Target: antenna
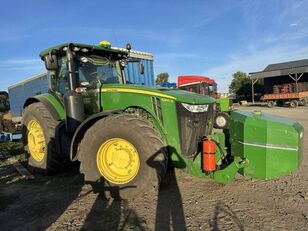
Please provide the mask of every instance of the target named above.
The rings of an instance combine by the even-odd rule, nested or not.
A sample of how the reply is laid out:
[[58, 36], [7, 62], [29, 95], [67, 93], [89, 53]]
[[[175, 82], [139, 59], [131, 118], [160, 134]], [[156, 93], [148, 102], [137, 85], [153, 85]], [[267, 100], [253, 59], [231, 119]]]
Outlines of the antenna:
[[119, 47], [116, 35], [114, 30], [112, 30], [112, 33], [115, 41], [116, 47]]

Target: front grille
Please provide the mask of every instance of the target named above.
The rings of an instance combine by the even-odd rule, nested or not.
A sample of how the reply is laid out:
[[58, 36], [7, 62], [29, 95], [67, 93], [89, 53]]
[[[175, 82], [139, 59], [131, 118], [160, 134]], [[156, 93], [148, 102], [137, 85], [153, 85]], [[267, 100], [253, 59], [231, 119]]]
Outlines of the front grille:
[[208, 122], [213, 120], [213, 111], [214, 104], [210, 104], [207, 112], [197, 113], [193, 113], [184, 108], [181, 103], [177, 102], [176, 106], [177, 110], [177, 115], [180, 135], [181, 147], [182, 151], [182, 155], [187, 156], [191, 156], [196, 153], [198, 149], [198, 145], [204, 136], [208, 134], [212, 128], [212, 124]]

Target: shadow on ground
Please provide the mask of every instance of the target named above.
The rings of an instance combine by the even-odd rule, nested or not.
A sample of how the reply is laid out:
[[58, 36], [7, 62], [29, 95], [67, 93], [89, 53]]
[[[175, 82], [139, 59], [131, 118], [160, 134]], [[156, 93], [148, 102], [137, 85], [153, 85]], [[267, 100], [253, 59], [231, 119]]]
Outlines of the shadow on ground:
[[212, 231], [226, 230], [225, 228], [221, 229], [222, 227], [226, 227], [226, 224], [230, 222], [233, 227], [232, 229], [233, 231], [235, 227], [236, 228], [236, 230], [244, 231], [244, 227], [234, 211], [227, 205], [224, 203], [220, 201], [218, 202], [217, 202], [214, 209], [214, 213], [212, 221], [210, 222], [210, 226]]

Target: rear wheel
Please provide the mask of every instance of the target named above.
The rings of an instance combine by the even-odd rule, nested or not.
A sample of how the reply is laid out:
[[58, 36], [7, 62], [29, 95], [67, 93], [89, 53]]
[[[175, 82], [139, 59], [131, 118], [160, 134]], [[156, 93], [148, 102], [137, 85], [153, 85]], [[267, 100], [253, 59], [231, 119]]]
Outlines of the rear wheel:
[[124, 114], [109, 116], [98, 121], [86, 132], [78, 150], [78, 157], [81, 163], [80, 170], [84, 175], [85, 181], [91, 184], [96, 192], [102, 193], [109, 197], [120, 198], [125, 199], [134, 197], [152, 189], [157, 188], [166, 172], [167, 162], [166, 148], [159, 133], [153, 128], [151, 123], [135, 116]]
[[217, 113], [216, 114], [214, 120], [214, 127], [220, 129], [227, 129], [229, 125], [229, 119], [230, 117], [228, 113], [223, 112], [219, 112]]
[[290, 103], [290, 107], [292, 108], [296, 108], [298, 105], [298, 101], [294, 100], [293, 99]]
[[53, 173], [63, 171], [68, 162], [67, 158], [65, 158], [56, 152], [55, 136], [56, 126], [58, 125], [58, 121], [54, 120], [47, 108], [43, 104], [39, 102], [30, 105], [25, 108], [23, 115], [22, 130], [22, 134], [24, 146], [26, 151], [28, 155], [28, 164], [34, 168], [34, 169], [44, 173]]

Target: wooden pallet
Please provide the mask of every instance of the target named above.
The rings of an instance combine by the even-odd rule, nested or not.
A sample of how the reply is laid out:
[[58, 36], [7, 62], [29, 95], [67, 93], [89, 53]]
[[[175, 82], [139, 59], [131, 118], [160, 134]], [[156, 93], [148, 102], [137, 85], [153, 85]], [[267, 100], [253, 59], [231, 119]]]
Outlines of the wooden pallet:
[[23, 178], [28, 179], [34, 179], [35, 177], [15, 158], [8, 153], [3, 151], [0, 151], [0, 159], [5, 160], [7, 160], [17, 171]]

